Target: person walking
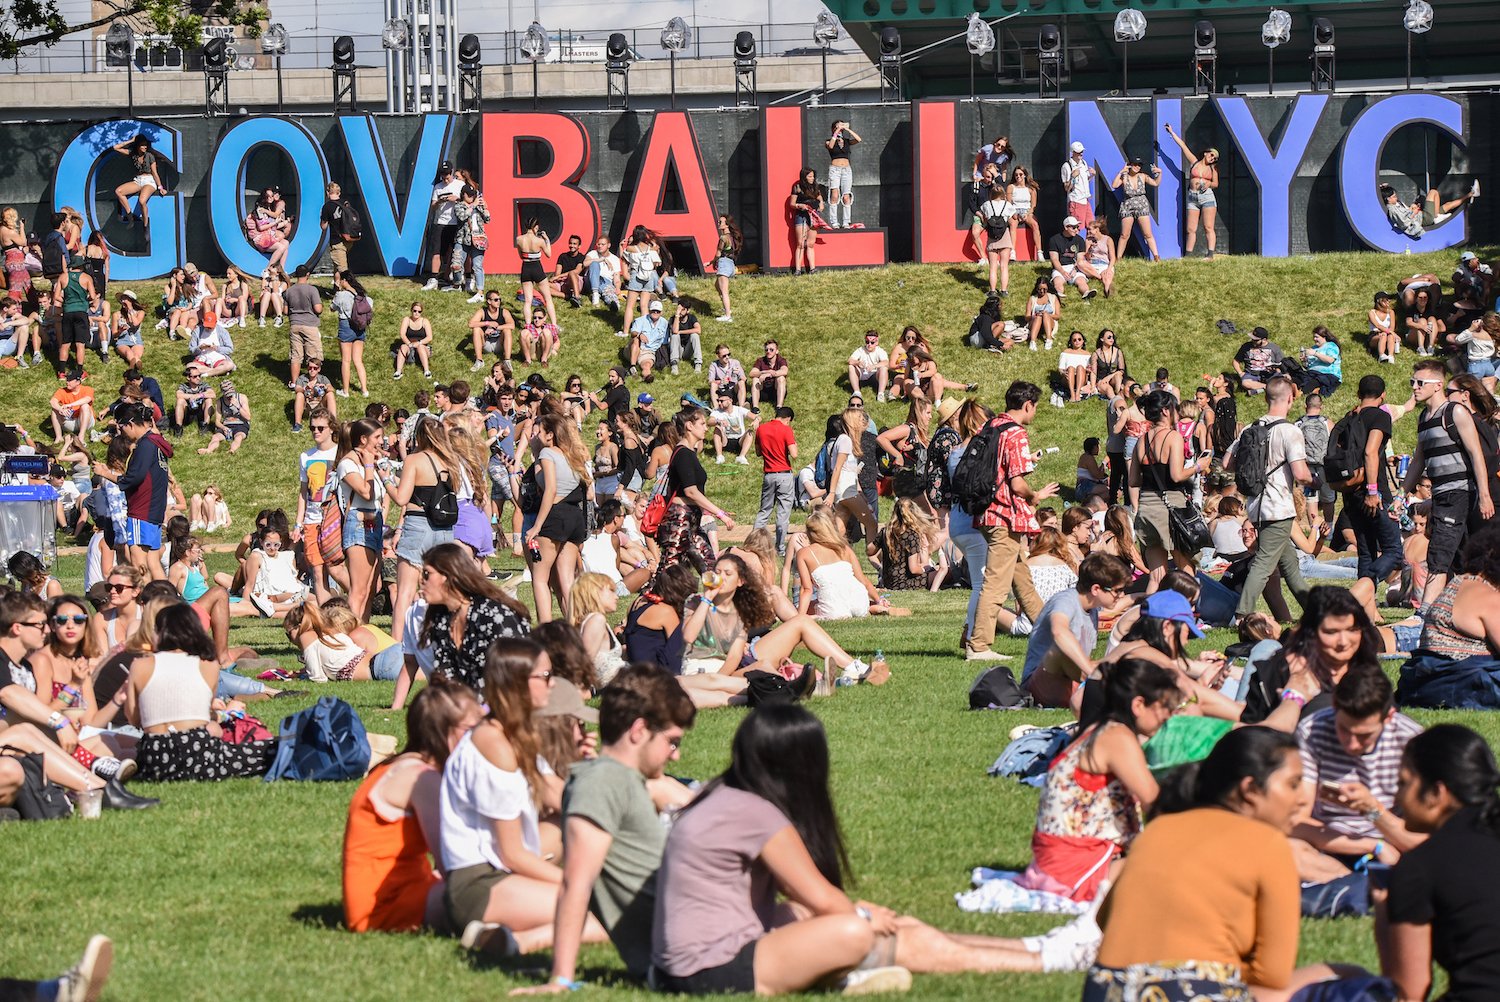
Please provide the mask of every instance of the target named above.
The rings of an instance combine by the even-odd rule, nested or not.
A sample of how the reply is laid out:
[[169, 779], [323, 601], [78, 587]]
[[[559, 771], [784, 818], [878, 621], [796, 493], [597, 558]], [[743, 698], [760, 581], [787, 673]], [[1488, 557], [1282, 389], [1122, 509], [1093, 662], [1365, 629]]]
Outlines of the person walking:
[[773, 506], [776, 510], [776, 543], [778, 554], [785, 555], [791, 508], [793, 503], [794, 487], [792, 464], [799, 456], [792, 426], [794, 415], [792, 407], [777, 407], [774, 418], [760, 423], [755, 432], [756, 451], [762, 458], [764, 467], [760, 506], [753, 528], [761, 528], [768, 524]]
[[[1372, 592], [1404, 564], [1403, 541], [1399, 521], [1394, 517], [1392, 491], [1384, 457], [1393, 432], [1391, 415], [1385, 410], [1386, 383], [1379, 375], [1370, 374], [1361, 378], [1357, 389], [1359, 400], [1357, 408], [1335, 428], [1336, 435], [1331, 437], [1332, 452], [1363, 444], [1359, 478], [1340, 485], [1344, 492], [1344, 513], [1355, 535], [1358, 558], [1358, 577], [1370, 580]], [[1325, 478], [1338, 476], [1325, 462]]]
[[294, 283], [285, 292], [283, 297], [290, 317], [290, 378], [287, 388], [295, 390], [304, 360], [316, 358], [321, 361], [324, 357], [319, 326], [319, 316], [323, 311], [320, 293], [310, 282], [310, 269], [305, 265], [299, 265], [293, 273]]
[[983, 583], [965, 660], [1000, 660], [1003, 656], [991, 649], [1002, 604], [1015, 586], [1023, 613], [1033, 623], [1039, 617], [1042, 605], [1025, 562], [1027, 537], [1039, 534], [1034, 505], [1057, 495], [1059, 485], [1054, 481], [1037, 490], [1026, 479], [1034, 470], [1026, 428], [1035, 418], [1041, 391], [1034, 383], [1013, 381], [1005, 393], [1005, 412], [990, 421], [990, 426], [999, 429], [996, 485], [991, 503], [976, 519], [976, 527], [986, 540], [987, 552]]
[[1255, 612], [1255, 604], [1275, 568], [1279, 567], [1284, 581], [1301, 604], [1307, 592], [1291, 535], [1296, 513], [1293, 489], [1312, 482], [1303, 433], [1287, 420], [1294, 390], [1292, 381], [1278, 374], [1266, 382], [1268, 414], [1246, 428], [1225, 458], [1225, 467], [1235, 474], [1237, 487], [1247, 498], [1247, 516], [1258, 529], [1258, 541], [1236, 609], [1237, 618]]

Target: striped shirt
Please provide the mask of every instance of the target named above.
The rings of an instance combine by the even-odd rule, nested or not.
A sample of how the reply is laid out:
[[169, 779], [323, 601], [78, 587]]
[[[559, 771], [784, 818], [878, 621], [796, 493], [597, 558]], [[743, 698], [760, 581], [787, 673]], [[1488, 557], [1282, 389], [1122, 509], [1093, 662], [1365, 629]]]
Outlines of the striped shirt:
[[1469, 460], [1448, 413], [1453, 404], [1444, 403], [1432, 411], [1424, 410], [1418, 421], [1418, 438], [1424, 458], [1424, 474], [1431, 479], [1433, 495], [1451, 491], [1468, 489], [1470, 479]]
[[[1397, 789], [1399, 768], [1406, 743], [1422, 731], [1422, 726], [1398, 711], [1386, 723], [1373, 748], [1365, 754], [1352, 757], [1341, 745], [1335, 727], [1335, 709], [1328, 708], [1310, 715], [1299, 723], [1296, 733], [1303, 764], [1303, 780], [1315, 787], [1324, 782], [1345, 783], [1353, 782], [1363, 784], [1386, 810], [1392, 809]], [[1312, 817], [1338, 833], [1357, 838], [1379, 838], [1377, 827], [1360, 813], [1318, 795], [1314, 801]]]

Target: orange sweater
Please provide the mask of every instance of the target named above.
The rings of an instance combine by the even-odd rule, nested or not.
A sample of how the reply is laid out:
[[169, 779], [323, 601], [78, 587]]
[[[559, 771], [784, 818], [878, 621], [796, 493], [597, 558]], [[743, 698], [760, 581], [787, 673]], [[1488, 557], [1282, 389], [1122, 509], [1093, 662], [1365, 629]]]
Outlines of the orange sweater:
[[416, 816], [410, 810], [398, 822], [387, 821], [378, 814], [371, 799], [372, 792], [390, 768], [389, 762], [374, 769], [356, 790], [349, 809], [343, 849], [343, 881], [345, 921], [350, 931], [414, 931], [422, 928], [428, 893], [440, 879], [428, 859], [428, 849]]
[[1280, 988], [1287, 984], [1296, 961], [1300, 915], [1300, 885], [1287, 838], [1264, 823], [1218, 808], [1202, 808], [1152, 820], [1132, 845], [1120, 875], [1101, 910], [1099, 921], [1105, 932], [1097, 960], [1101, 966], [1121, 968], [1137, 964], [1207, 961], [1239, 965], [1246, 985]]

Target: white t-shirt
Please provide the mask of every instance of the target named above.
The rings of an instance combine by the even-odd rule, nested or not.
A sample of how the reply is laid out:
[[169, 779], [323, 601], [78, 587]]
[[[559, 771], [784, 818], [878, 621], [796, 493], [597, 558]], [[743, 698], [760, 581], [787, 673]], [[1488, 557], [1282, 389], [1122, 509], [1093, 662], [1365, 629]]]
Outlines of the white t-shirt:
[[601, 286], [613, 286], [621, 270], [620, 258], [611, 253], [607, 253], [602, 256], [595, 250], [589, 252], [585, 258], [585, 271], [589, 265], [597, 263], [599, 266]]
[[580, 548], [581, 560], [585, 571], [603, 575], [611, 579], [618, 586], [624, 583], [618, 568], [617, 552], [611, 534], [606, 532], [599, 532], [589, 536]]
[[[1248, 517], [1257, 525], [1294, 518], [1296, 513], [1293, 495], [1296, 485], [1292, 469], [1293, 462], [1307, 461], [1305, 439], [1301, 430], [1292, 422], [1285, 422], [1271, 428], [1268, 451], [1270, 471], [1266, 483], [1266, 489], [1260, 497], [1249, 499], [1246, 507]], [[1265, 423], [1271, 418], [1263, 417], [1256, 423]]]
[[440, 799], [442, 862], [446, 872], [485, 863], [502, 870], [509, 869], [501, 858], [491, 821], [521, 819], [523, 847], [534, 853], [540, 853], [537, 811], [524, 775], [519, 771], [505, 771], [490, 763], [473, 744], [471, 733], [464, 735], [445, 765]]
[[336, 468], [337, 488], [341, 507], [346, 511], [358, 511], [372, 513], [383, 510], [385, 491], [384, 485], [378, 476], [374, 477], [372, 498], [368, 500], [363, 498], [346, 482], [345, 477], [350, 474], [364, 474], [363, 465], [354, 453], [350, 453], [341, 460]]
[[96, 532], [91, 535], [87, 549], [84, 579], [84, 588], [86, 592], [95, 584], [105, 579], [102, 568], [103, 533]]
[[863, 464], [860, 459], [853, 454], [853, 443], [849, 435], [845, 434], [839, 436], [835, 443], [834, 458], [835, 464], [840, 455], [846, 456], [843, 465], [839, 471], [838, 481], [833, 485], [832, 495], [836, 498], [841, 498], [850, 492], [858, 492], [858, 476]]
[[734, 405], [728, 411], [715, 409], [712, 413], [712, 421], [721, 427], [726, 437], [732, 439], [743, 438], [747, 433], [747, 422], [750, 417], [750, 411], [746, 408]]
[[450, 201], [436, 202], [439, 197], [445, 195], [459, 195], [466, 182], [454, 175], [447, 184], [434, 185], [433, 192], [433, 200], [437, 205], [434, 221], [437, 225], [451, 225], [457, 223], [456, 212], [456, 201]]
[[849, 363], [856, 366], [862, 376], [874, 376], [878, 371], [880, 366], [888, 363], [889, 359], [887, 352], [877, 345], [873, 351], [863, 347], [855, 350], [849, 357]]
[[1092, 180], [1086, 160], [1075, 160], [1070, 157], [1061, 167], [1061, 178], [1067, 190], [1067, 201], [1078, 203], [1090, 203], [1092, 196]]
[[427, 610], [427, 602], [418, 596], [413, 600], [404, 617], [404, 630], [402, 642], [403, 655], [412, 656], [425, 677], [430, 675], [434, 665], [434, 655], [432, 646], [422, 647], [419, 643], [420, 632]]
[[299, 480], [306, 493], [305, 515], [302, 524], [313, 525], [322, 523], [322, 506], [332, 498], [335, 485], [332, 481], [336, 451], [335, 447], [320, 450], [315, 447], [308, 449], [301, 454], [299, 462]]

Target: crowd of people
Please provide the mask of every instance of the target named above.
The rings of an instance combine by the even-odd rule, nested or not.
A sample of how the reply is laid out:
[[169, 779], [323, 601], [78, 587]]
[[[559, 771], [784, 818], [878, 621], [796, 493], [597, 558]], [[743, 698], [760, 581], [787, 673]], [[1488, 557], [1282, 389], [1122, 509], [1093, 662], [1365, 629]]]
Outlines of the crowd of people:
[[[804, 451], [793, 430], [793, 365], [773, 338], [747, 369], [724, 342], [709, 353], [709, 401], [684, 393], [671, 410], [629, 381], [704, 363], [702, 333], [658, 235], [636, 226], [615, 257], [607, 239], [557, 255], [536, 219], [521, 228], [520, 313], [485, 280], [484, 201], [472, 177], [444, 162], [434, 185], [428, 291], [470, 291], [474, 381], [433, 382], [434, 329], [419, 299], [404, 313], [391, 354], [396, 379], [414, 362], [427, 380], [406, 408], [340, 403], [369, 390], [363, 353], [376, 305], [346, 260], [360, 221], [334, 184], [319, 220], [342, 256], [328, 291], [284, 264], [289, 210], [274, 186], [257, 197], [245, 230], [270, 257], [259, 292], [233, 268], [221, 283], [185, 264], [164, 285], [157, 327], [193, 355], [171, 397], [143, 371], [148, 311], [129, 289], [107, 302], [108, 256], [80, 243], [77, 215], [60, 211], [39, 256], [51, 291], [13, 283], [0, 355], [58, 367], [48, 440], [0, 427], [0, 452], [48, 455], [59, 528], [88, 543], [82, 594], [70, 592], [35, 554], [17, 553], [0, 600], [1, 805], [27, 786], [25, 755], [81, 805], [149, 809], [122, 781], [213, 781], [266, 774], [278, 741], [243, 725], [252, 704], [343, 681], [385, 680], [407, 716], [407, 748], [374, 766], [351, 801], [344, 845], [344, 918], [352, 931], [446, 930], [471, 949], [553, 954], [549, 992], [576, 988], [578, 946], [611, 940], [631, 976], [679, 993], [905, 990], [913, 973], [1086, 970], [1084, 998], [1283, 997], [1335, 981], [1375, 997], [1424, 998], [1436, 963], [1482, 998], [1500, 931], [1488, 916], [1489, 864], [1500, 830], [1500, 772], [1482, 738], [1455, 724], [1424, 729], [1401, 712], [1379, 658], [1417, 651], [1401, 704], [1430, 706], [1454, 672], [1500, 660], [1500, 623], [1482, 596], [1500, 585], [1500, 420], [1495, 401], [1493, 273], [1465, 252], [1445, 311], [1440, 278], [1417, 274], [1373, 298], [1369, 349], [1388, 365], [1405, 345], [1416, 357], [1407, 403], [1388, 403], [1385, 379], [1367, 374], [1342, 399], [1342, 345], [1324, 325], [1291, 355], [1255, 326], [1224, 371], [1185, 392], [1163, 366], [1138, 382], [1115, 333], [1061, 328], [1064, 299], [1114, 294], [1113, 268], [1134, 228], [1155, 258], [1145, 193], [1160, 172], [1134, 160], [1111, 182], [1126, 199], [1118, 244], [1091, 213], [1093, 174], [1078, 143], [1063, 170], [1069, 211], [1019, 323], [1002, 317], [1011, 257], [1022, 232], [1039, 255], [1038, 188], [1002, 136], [975, 157], [974, 236], [992, 291], [970, 334], [977, 347], [1060, 351], [1050, 404], [1103, 398], [1106, 428], [1083, 442], [1071, 490], [1042, 474], [1029, 429], [1049, 388], [1016, 379], [990, 408], [971, 385], [946, 378], [922, 329], [907, 325], [888, 352], [868, 329], [846, 360], [850, 396]], [[828, 738], [800, 701], [892, 677], [883, 653], [847, 650], [824, 621], [905, 614], [900, 592], [969, 589], [956, 651], [1006, 675], [996, 635], [1028, 638], [1016, 698], [1076, 716], [1045, 772], [1024, 888], [1085, 904], [1083, 915], [1043, 936], [1013, 940], [946, 933], [844, 892], [852, 876], [830, 794]], [[185, 498], [170, 465], [188, 423], [208, 437], [199, 453], [238, 452], [252, 432], [252, 402], [234, 386], [234, 331], [251, 317], [287, 326], [290, 427], [311, 440], [281, 471], [296, 503], [259, 511], [224, 572], [208, 571], [203, 535], [232, 526], [217, 486]], [[1301, 890], [1356, 879], [1377, 911], [1383, 982], [1336, 964], [1295, 968]], [[583, 297], [622, 313], [622, 354], [597, 391], [545, 374], [562, 343], [556, 299], [581, 309]], [[802, 268], [815, 269], [812, 232], [829, 204], [834, 226], [851, 226], [853, 129], [833, 124], [828, 192], [805, 170], [787, 203]], [[696, 789], [664, 775], [699, 710], [749, 704], [724, 774]], [[743, 540], [705, 466], [753, 463], [762, 475], [759, 508]], [[1191, 159], [1187, 199], [1213, 256], [1218, 152]], [[296, 670], [231, 641], [236, 616], [280, 620]], [[725, 322], [741, 235], [726, 215], [711, 263]], [[1157, 736], [1185, 730], [1212, 737], [1168, 771], [1149, 760]], [[116, 401], [102, 405], [86, 351], [127, 363]], [[149, 158], [118, 194], [123, 216], [162, 188]], [[1241, 650], [1188, 652], [1207, 625], [1236, 628]], [[341, 383], [324, 374], [321, 316], [336, 315]], [[1395, 455], [1394, 422], [1415, 413], [1416, 449]], [[904, 419], [883, 429], [866, 403], [904, 403]], [[1242, 425], [1236, 401], [1263, 395], [1268, 414]], [[493, 572], [492, 555], [524, 557], [523, 574]]]

